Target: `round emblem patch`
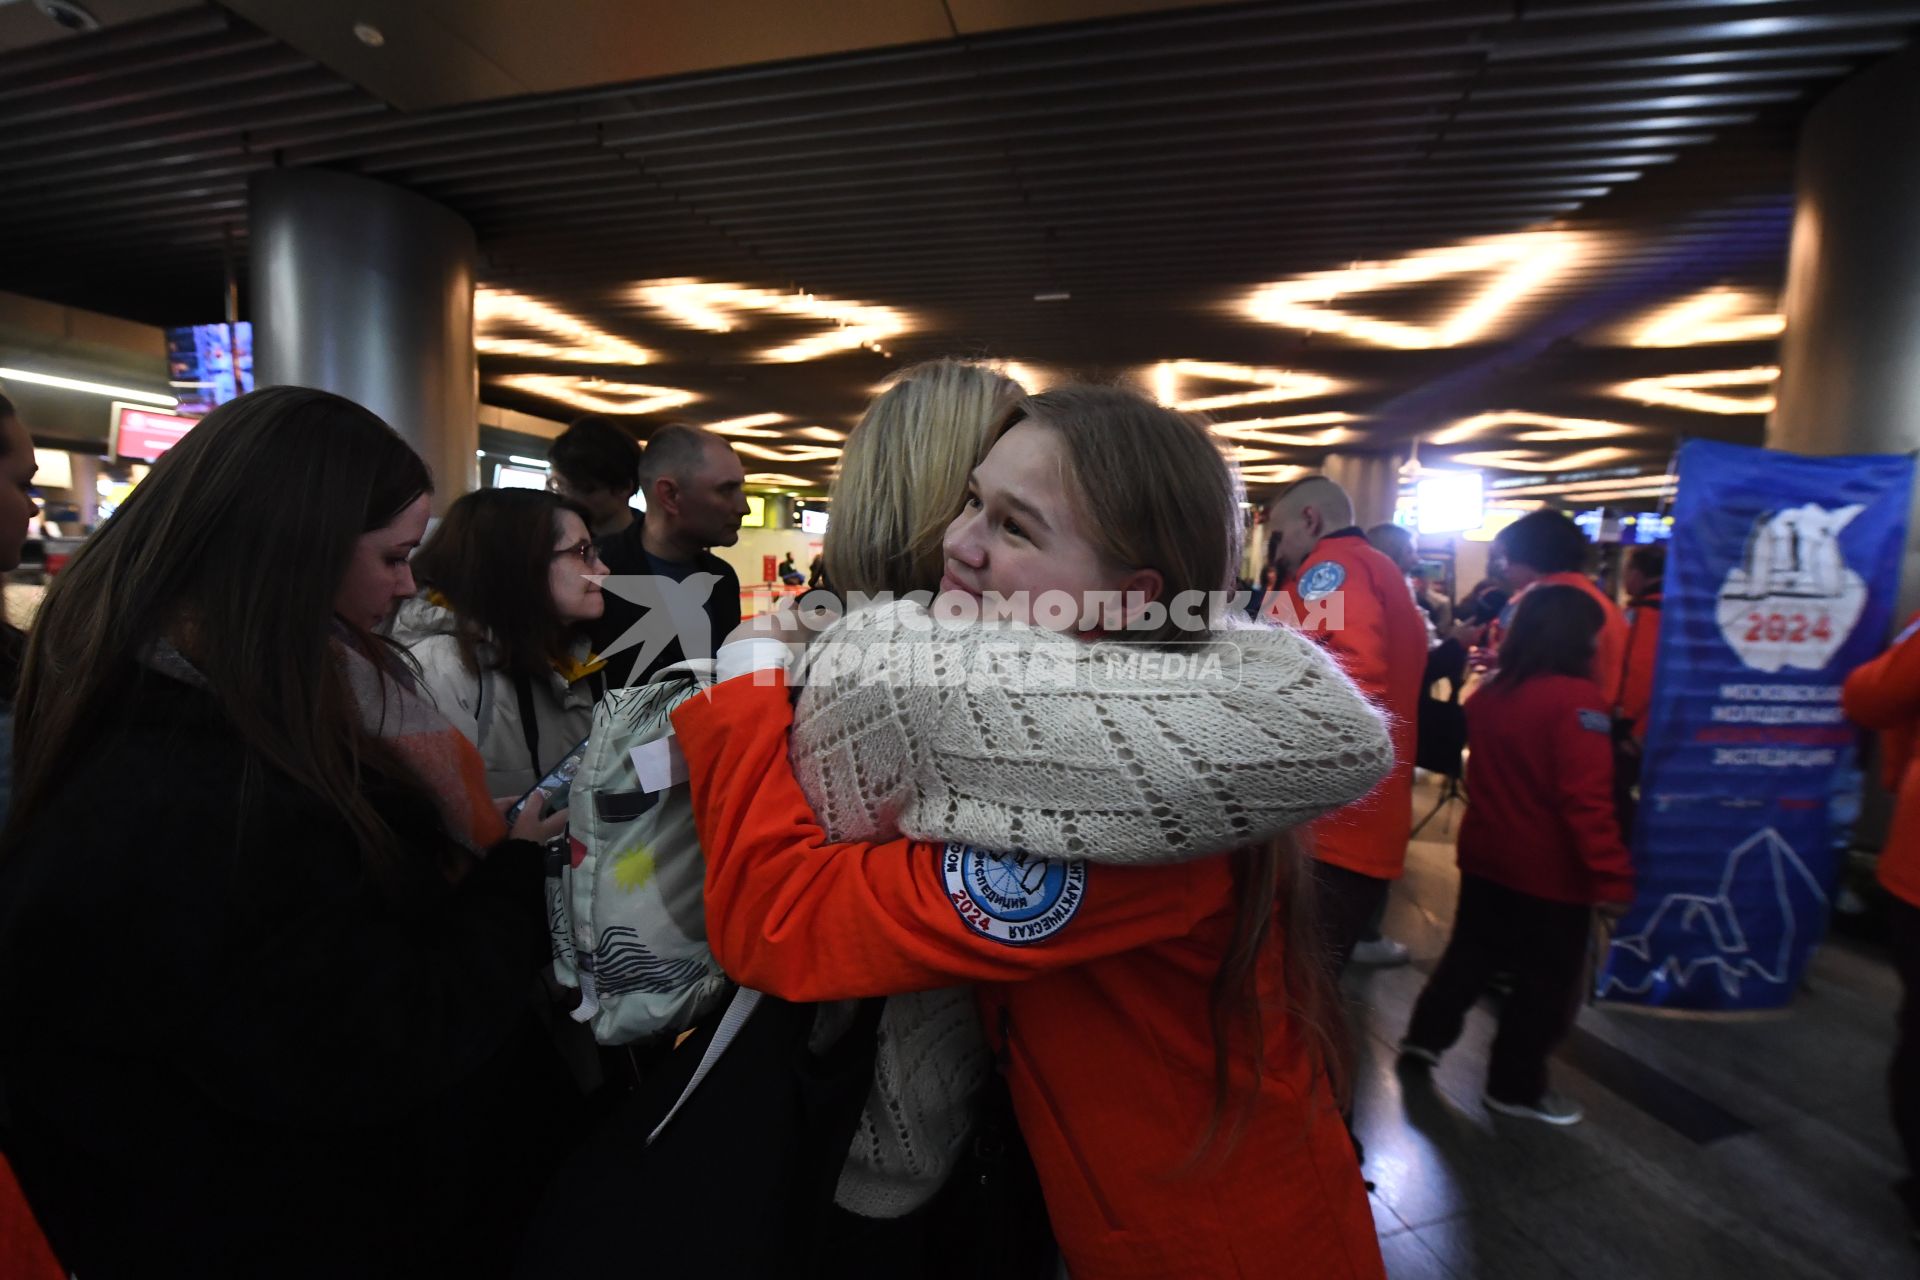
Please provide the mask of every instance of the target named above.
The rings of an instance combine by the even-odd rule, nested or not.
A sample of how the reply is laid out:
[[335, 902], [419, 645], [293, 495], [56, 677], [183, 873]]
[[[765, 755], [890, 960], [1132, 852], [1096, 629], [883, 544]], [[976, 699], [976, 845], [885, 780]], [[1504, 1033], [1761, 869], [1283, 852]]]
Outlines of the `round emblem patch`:
[[1324, 598], [1342, 586], [1346, 575], [1343, 566], [1333, 561], [1322, 561], [1308, 570], [1301, 580], [1299, 591], [1302, 600], [1310, 602]]
[[1083, 859], [1069, 862], [1050, 861], [1023, 853], [999, 854], [949, 842], [942, 856], [942, 872], [949, 899], [968, 926], [976, 932], [1007, 945], [1030, 945], [1060, 932], [1077, 912], [1085, 896], [1087, 868]]

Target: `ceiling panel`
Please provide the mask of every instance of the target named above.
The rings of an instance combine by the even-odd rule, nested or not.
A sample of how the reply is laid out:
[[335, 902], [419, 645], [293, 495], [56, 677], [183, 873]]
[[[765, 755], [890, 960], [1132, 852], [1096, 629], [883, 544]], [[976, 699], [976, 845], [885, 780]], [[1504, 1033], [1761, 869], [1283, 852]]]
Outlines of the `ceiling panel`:
[[[1131, 376], [1188, 402], [1231, 395], [1222, 431], [1262, 453], [1257, 486], [1339, 449], [1421, 446], [1423, 460], [1463, 454], [1528, 474], [1544, 457], [1659, 467], [1679, 435], [1758, 439], [1765, 382], [1715, 390], [1713, 377], [1770, 367], [1790, 210], [1794, 132], [1818, 95], [1859, 66], [1907, 47], [1920, 5], [1889, 0], [1489, 0], [1191, 5], [968, 0], [797, 7], [739, 0], [698, 8], [607, 3], [298, 5], [238, 0], [0, 54], [0, 153], [13, 197], [0, 208], [0, 288], [162, 324], [218, 316], [229, 262], [245, 284], [247, 177], [274, 164], [332, 166], [412, 188], [464, 214], [480, 233], [483, 285], [536, 300], [659, 356], [632, 368], [483, 353], [483, 395], [491, 404], [564, 418], [598, 378], [691, 390], [696, 421], [783, 414], [775, 449], [821, 443], [804, 428], [845, 429], [886, 372], [909, 360], [951, 353], [1011, 360], [1038, 376]], [[790, 363], [767, 354], [855, 329], [837, 305], [887, 307], [901, 322], [837, 353]], [[684, 279], [710, 284], [729, 331], [687, 328], [645, 286]], [[1308, 399], [1257, 398], [1277, 369], [1339, 384]], [[827, 458], [764, 467], [824, 482]], [[380, 27], [380, 49], [352, 37], [352, 18]], [[1238, 366], [1241, 384], [1179, 372]], [[1259, 426], [1306, 414], [1316, 427]]]

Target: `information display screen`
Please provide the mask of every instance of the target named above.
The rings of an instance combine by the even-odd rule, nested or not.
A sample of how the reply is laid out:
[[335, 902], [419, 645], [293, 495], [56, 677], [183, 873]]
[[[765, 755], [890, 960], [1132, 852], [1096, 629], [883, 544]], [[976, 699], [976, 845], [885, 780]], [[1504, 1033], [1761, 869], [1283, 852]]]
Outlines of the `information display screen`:
[[174, 393], [180, 397], [179, 412], [200, 417], [213, 408], [254, 389], [251, 322], [174, 327], [167, 331], [169, 377]]

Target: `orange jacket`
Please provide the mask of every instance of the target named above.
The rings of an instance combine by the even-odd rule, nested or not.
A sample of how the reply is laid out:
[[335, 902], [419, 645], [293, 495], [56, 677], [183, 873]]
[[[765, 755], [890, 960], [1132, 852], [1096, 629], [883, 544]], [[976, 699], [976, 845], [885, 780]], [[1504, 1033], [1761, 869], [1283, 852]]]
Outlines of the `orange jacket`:
[[1617, 697], [1621, 714], [1632, 720], [1634, 736], [1644, 742], [1652, 699], [1652, 689], [1662, 617], [1662, 593], [1654, 592], [1630, 602], [1626, 615], [1628, 638], [1622, 678], [1617, 691], [1604, 690], [1609, 699]]
[[[1045, 862], [900, 839], [874, 844], [829, 842], [795, 778], [787, 754], [792, 715], [784, 680], [763, 675], [731, 679], [680, 706], [673, 718], [689, 771], [697, 829], [707, 857], [706, 902], [709, 941], [728, 974], [748, 985], [800, 1001], [873, 996], [976, 982], [986, 1032], [1004, 1068], [1018, 1119], [1039, 1173], [1051, 1221], [1074, 1279], [1261, 1276], [1382, 1277], [1383, 1269], [1359, 1169], [1317, 1060], [1292, 1022], [1270, 1003], [1258, 1100], [1238, 1141], [1188, 1166], [1211, 1115], [1213, 1055], [1207, 992], [1232, 934], [1234, 890], [1229, 858], [1138, 868]], [[1281, 948], [1267, 947], [1260, 972], [1263, 1001], [1282, 997]], [[1234, 1099], [1252, 1087], [1243, 1068]]]
[[1332, 651], [1344, 671], [1389, 718], [1396, 764], [1371, 795], [1312, 824], [1312, 855], [1321, 861], [1382, 880], [1401, 876], [1411, 827], [1412, 784], [1417, 745], [1417, 708], [1428, 651], [1424, 618], [1397, 564], [1369, 544], [1356, 527], [1326, 536], [1303, 562], [1284, 588], [1298, 626]]
[[1860, 726], [1881, 732], [1883, 785], [1897, 797], [1895, 811], [1878, 864], [1877, 877], [1890, 892], [1911, 905], [1920, 907], [1920, 615], [1916, 615], [1886, 653], [1854, 670], [1843, 685], [1842, 704], [1847, 716]]

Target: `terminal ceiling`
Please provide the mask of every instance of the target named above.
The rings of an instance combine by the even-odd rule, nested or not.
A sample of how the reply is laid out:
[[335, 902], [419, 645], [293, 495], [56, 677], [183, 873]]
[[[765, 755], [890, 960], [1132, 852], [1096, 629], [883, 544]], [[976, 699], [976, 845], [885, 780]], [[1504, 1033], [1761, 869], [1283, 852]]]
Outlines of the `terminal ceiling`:
[[1158, 0], [721, 0], [703, 5], [487, 0], [88, 0], [104, 29], [64, 36], [27, 4], [0, 5], [0, 288], [163, 325], [219, 319], [230, 265], [246, 296], [246, 180], [273, 166], [333, 167], [409, 187], [464, 214], [481, 237], [482, 398], [554, 419], [592, 408], [628, 413], [637, 431], [674, 419], [721, 423], [766, 483], [823, 484], [844, 433], [888, 370], [948, 353], [1007, 361], [1029, 380], [1126, 377], [1214, 416], [1257, 490], [1339, 451], [1394, 448], [1557, 484], [1566, 474], [1661, 470], [1681, 436], [1759, 441], [1775, 357], [1798, 124], [1825, 89], [1909, 42], [1920, 5], [1889, 0], [1354, 0], [1195, 7]]

